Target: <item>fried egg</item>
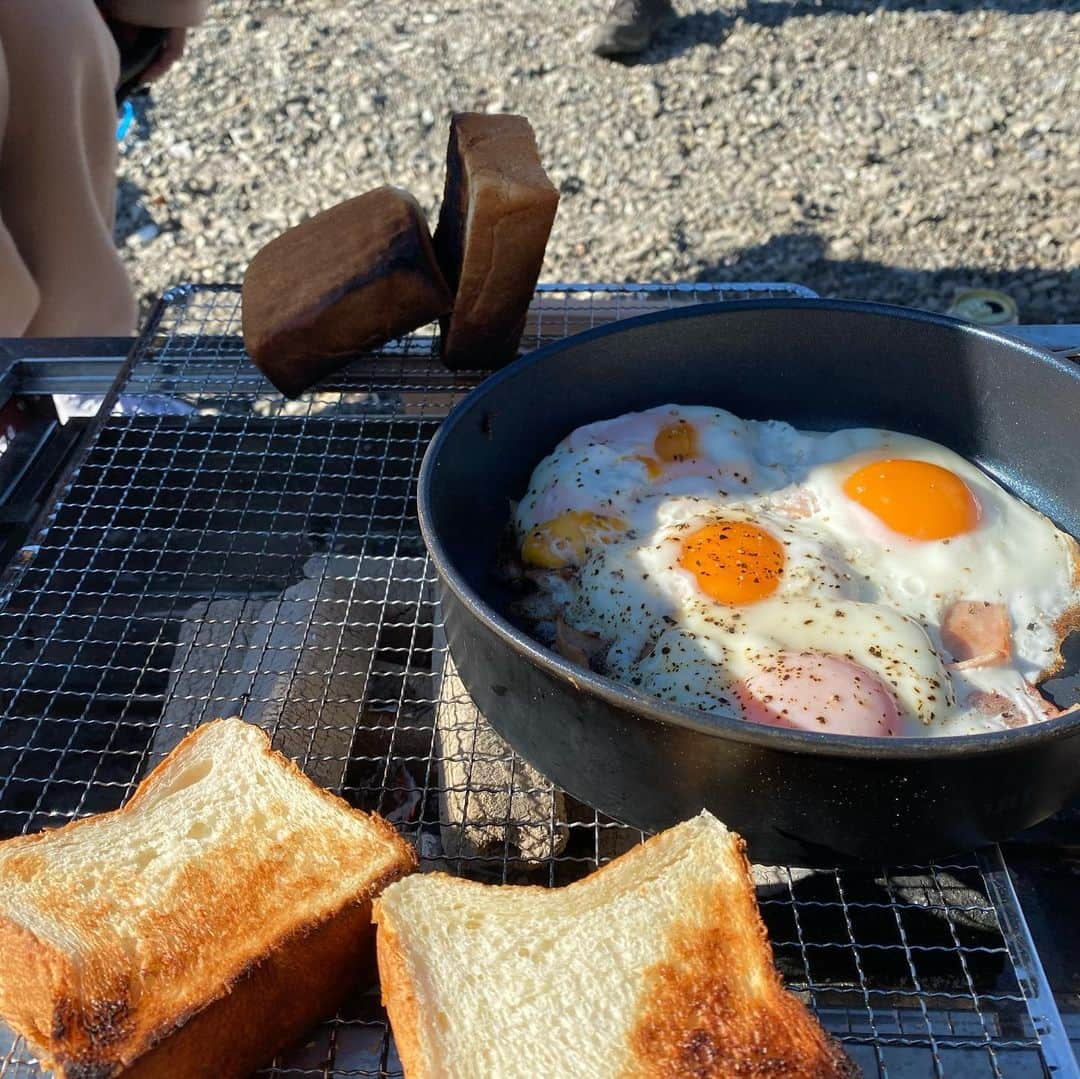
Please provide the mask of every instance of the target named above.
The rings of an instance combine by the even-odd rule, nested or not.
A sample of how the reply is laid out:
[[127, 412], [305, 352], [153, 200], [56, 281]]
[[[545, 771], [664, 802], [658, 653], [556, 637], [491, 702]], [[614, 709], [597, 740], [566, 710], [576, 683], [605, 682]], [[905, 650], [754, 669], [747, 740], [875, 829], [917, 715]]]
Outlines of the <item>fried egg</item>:
[[600, 672], [675, 704], [771, 725], [839, 733], [890, 736], [962, 733], [1031, 723], [1056, 711], [1033, 687], [1059, 662], [1060, 639], [1080, 608], [1075, 542], [965, 459], [932, 442], [892, 432], [862, 429], [822, 434], [800, 431], [781, 421], [744, 421], [720, 409], [667, 405], [578, 428], [539, 464], [513, 517], [518, 554], [539, 592], [523, 608], [530, 623], [562, 626], [560, 646], [578, 660], [587, 655]]
[[1051, 672], [1058, 663], [1062, 617], [1077, 603], [1075, 541], [959, 455], [926, 440], [884, 431], [852, 431], [842, 440], [823, 439], [801, 485], [817, 505], [817, 517], [843, 547], [849, 566], [869, 583], [875, 598], [925, 623], [942, 647], [941, 628], [948, 611], [958, 602], [973, 600], [1006, 606], [1012, 641], [1011, 652], [1021, 674], [1034, 681]]
[[788, 482], [785, 470], [765, 463], [754, 454], [753, 426], [720, 409], [662, 407], [584, 426], [572, 432], [536, 469], [515, 514], [515, 526], [531, 547], [524, 557], [525, 563], [553, 568], [579, 564], [594, 541], [586, 534], [599, 528], [638, 529], [654, 510], [650, 502], [658, 495], [704, 497], [713, 502], [741, 499], [782, 487]]

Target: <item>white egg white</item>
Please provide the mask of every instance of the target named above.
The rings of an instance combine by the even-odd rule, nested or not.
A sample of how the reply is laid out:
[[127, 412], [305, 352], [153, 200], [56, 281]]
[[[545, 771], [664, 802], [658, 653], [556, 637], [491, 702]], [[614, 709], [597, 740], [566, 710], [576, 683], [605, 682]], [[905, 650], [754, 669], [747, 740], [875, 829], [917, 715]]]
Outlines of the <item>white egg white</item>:
[[[538, 465], [514, 518], [518, 537], [570, 510], [617, 517], [626, 530], [588, 549], [583, 564], [557, 574], [538, 574], [545, 601], [536, 610], [558, 610], [568, 625], [609, 642], [601, 670], [673, 703], [706, 711], [737, 711], [732, 688], [777, 651], [816, 651], [846, 657], [879, 675], [899, 702], [906, 735], [962, 734], [1036, 722], [1048, 713], [1033, 685], [1057, 658], [1061, 624], [1080, 604], [1076, 543], [968, 461], [936, 443], [888, 431], [855, 429], [824, 434], [800, 431], [781, 421], [744, 421], [721, 409], [667, 405], [578, 428]], [[932, 462], [962, 478], [982, 510], [975, 530], [945, 540], [917, 541], [893, 532], [842, 490], [845, 479], [866, 463], [892, 457]], [[766, 599], [736, 607], [717, 603], [699, 589], [694, 575], [679, 566], [681, 542], [696, 529], [714, 520], [750, 520], [783, 543], [786, 563], [778, 589]], [[1013, 656], [1001, 666], [957, 668], [943, 642], [941, 625], [949, 607], [960, 599], [1006, 605], [1009, 616]], [[655, 466], [654, 444], [662, 428], [680, 419], [694, 426], [699, 457]]]
[[736, 626], [691, 614], [686, 624], [701, 637], [713, 637], [725, 647], [730, 684], [743, 681], [779, 651], [817, 651], [846, 657], [878, 675], [892, 690], [906, 719], [906, 734], [917, 735], [942, 719], [957, 703], [951, 677], [923, 629], [916, 621], [882, 605], [798, 595], [773, 597], [745, 607]]
[[[872, 596], [926, 625], [937, 647], [942, 648], [940, 628], [945, 611], [960, 599], [1004, 604], [1008, 608], [1016, 670], [1027, 680], [1034, 681], [1056, 661], [1060, 635], [1055, 625], [1080, 599], [1074, 576], [1074, 542], [1042, 515], [1009, 493], [981, 470], [946, 448], [923, 439], [890, 432], [861, 430], [836, 433], [817, 443], [812, 463], [799, 486], [810, 494], [819, 508], [815, 516], [833, 537], [854, 574], [862, 576]], [[926, 461], [947, 469], [962, 478], [980, 505], [980, 521], [973, 531], [939, 541], [915, 541], [888, 529], [877, 517], [843, 493], [843, 481], [864, 464], [886, 457]]]
[[[645, 500], [666, 497], [702, 497], [713, 503], [741, 500], [786, 486], [789, 475], [778, 461], [764, 462], [754, 452], [759, 426], [717, 408], [664, 406], [584, 426], [565, 438], [537, 467], [516, 512], [515, 524], [521, 535], [570, 510], [606, 514], [619, 514], [628, 522], [636, 519], [635, 507]], [[681, 419], [693, 425], [702, 454], [693, 461], [662, 463], [656, 460], [655, 441], [663, 428]], [[657, 478], [644, 460], [651, 459], [663, 468]], [[794, 434], [794, 429], [780, 425]]]

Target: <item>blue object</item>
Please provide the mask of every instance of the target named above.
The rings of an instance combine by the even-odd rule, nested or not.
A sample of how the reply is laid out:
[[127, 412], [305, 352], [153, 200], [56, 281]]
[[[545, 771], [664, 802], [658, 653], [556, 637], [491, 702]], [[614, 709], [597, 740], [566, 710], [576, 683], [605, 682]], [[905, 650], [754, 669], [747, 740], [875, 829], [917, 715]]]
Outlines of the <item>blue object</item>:
[[125, 99], [120, 109], [116, 137], [118, 142], [122, 142], [129, 132], [134, 122], [135, 116], [134, 110], [130, 100]]

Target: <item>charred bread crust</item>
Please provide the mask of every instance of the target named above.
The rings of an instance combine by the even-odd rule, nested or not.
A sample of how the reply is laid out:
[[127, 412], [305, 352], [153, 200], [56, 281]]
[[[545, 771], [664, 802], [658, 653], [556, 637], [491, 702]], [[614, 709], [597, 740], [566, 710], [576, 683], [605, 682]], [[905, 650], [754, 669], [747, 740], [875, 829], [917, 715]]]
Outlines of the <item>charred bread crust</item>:
[[[245, 1076], [333, 1010], [365, 970], [374, 972], [371, 902], [384, 887], [413, 871], [418, 863], [414, 850], [384, 818], [354, 809], [348, 803], [313, 783], [291, 760], [273, 750], [266, 733], [254, 727], [265, 753], [329, 804], [361, 819], [391, 847], [392, 857], [386, 868], [338, 906], [320, 917], [294, 923], [286, 933], [267, 938], [260, 953], [236, 964], [217, 984], [208, 987], [199, 1005], [164, 1015], [146, 1016], [140, 1009], [139, 993], [121, 956], [102, 964], [90, 985], [69, 957], [0, 910], [0, 1012], [59, 1079], [109, 1079], [115, 1075], [176, 1079], [208, 1075]], [[154, 784], [169, 776], [170, 760], [166, 758], [143, 781], [121, 809], [71, 822], [60, 829], [7, 840], [4, 847], [18, 855], [5, 861], [4, 873], [32, 872], [41, 859], [36, 849], [55, 834], [93, 827], [102, 817], [122, 817], [136, 808]], [[207, 724], [188, 735], [181, 746], [203, 739], [213, 725]]]
[[341, 369], [359, 352], [373, 349], [450, 311], [452, 297], [439, 268], [426, 221], [416, 200], [406, 192], [387, 185], [332, 207], [275, 238], [257, 253], [245, 273], [242, 294], [242, 319], [245, 344], [254, 363], [286, 396], [294, 397], [329, 374]]
[[545, 253], [560, 195], [543, 170], [531, 125], [521, 116], [459, 113], [451, 121], [444, 196], [434, 242], [440, 266], [455, 295], [453, 312], [441, 321], [441, 357], [450, 369], [493, 369], [514, 360]]
[[[449, 288], [456, 299], [460, 280], [465, 243], [468, 191], [461, 159], [459, 126], [461, 121], [460, 113], [452, 116], [448, 140], [444, 192], [433, 240], [436, 257]], [[450, 320], [444, 317], [441, 321], [444, 336]]]
[[4, 956], [0, 969], [0, 1012], [15, 1031], [23, 1035], [32, 1048], [48, 1067], [55, 1067], [49, 1048], [50, 1043], [65, 1036], [65, 1025], [70, 1009], [69, 1002], [74, 981], [74, 971], [67, 957], [44, 942], [23, 926], [0, 914], [0, 955]]
[[[703, 888], [700, 899], [687, 903], [688, 910], [707, 910], [711, 916], [705, 925], [693, 920], [669, 927], [665, 951], [673, 959], [653, 965], [645, 974], [630, 1038], [630, 1061], [625, 1071], [626, 1079], [658, 1079], [674, 1075], [710, 1077], [783, 1075], [789, 1079], [858, 1079], [858, 1070], [802, 1003], [785, 989], [773, 963], [772, 949], [756, 903], [744, 841], [738, 837], [736, 854], [741, 866], [737, 882]], [[749, 978], [764, 980], [752, 996], [745, 991]]]
[[[370, 918], [371, 899], [349, 904], [323, 921], [299, 928], [229, 980], [205, 1007], [177, 1015], [173, 1021], [150, 1033], [143, 1048], [134, 1055], [101, 1025], [80, 1046], [59, 1044], [50, 1049], [31, 1040], [31, 1044], [58, 1079], [111, 1079], [122, 1074], [125, 1079], [184, 1079], [211, 1074], [222, 1077], [247, 1075], [299, 1038], [318, 1019], [332, 1015], [351, 990], [374, 975], [373, 952], [374, 933]], [[97, 1010], [122, 1017], [128, 1011], [125, 1001], [97, 1002]], [[66, 999], [58, 1004], [57, 1015], [73, 1003]]]

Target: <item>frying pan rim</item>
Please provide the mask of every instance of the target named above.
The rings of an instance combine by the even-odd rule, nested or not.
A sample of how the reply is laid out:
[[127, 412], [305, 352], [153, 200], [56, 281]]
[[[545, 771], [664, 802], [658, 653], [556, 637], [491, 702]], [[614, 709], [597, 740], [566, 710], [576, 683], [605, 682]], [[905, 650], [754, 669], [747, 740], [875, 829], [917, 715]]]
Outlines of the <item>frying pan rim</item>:
[[426, 546], [441, 581], [474, 618], [524, 660], [556, 677], [573, 691], [598, 697], [606, 704], [641, 719], [796, 754], [849, 758], [915, 760], [933, 757], [981, 756], [1014, 751], [1067, 737], [1080, 727], [1080, 711], [1018, 729], [967, 735], [891, 738], [807, 732], [753, 724], [730, 715], [714, 714], [707, 721], [688, 708], [673, 705], [575, 665], [522, 632], [472, 589], [455, 567], [435, 528], [430, 505], [442, 450], [455, 428], [498, 386], [517, 377], [519, 373], [584, 344], [655, 323], [758, 310], [811, 310], [865, 314], [957, 329], [969, 337], [999, 343], [1059, 370], [1080, 383], [1080, 370], [1057, 356], [1002, 333], [936, 313], [866, 301], [758, 299], [695, 304], [627, 318], [582, 332], [530, 351], [485, 379], [452, 409], [428, 445], [419, 472], [417, 502], [419, 523]]

